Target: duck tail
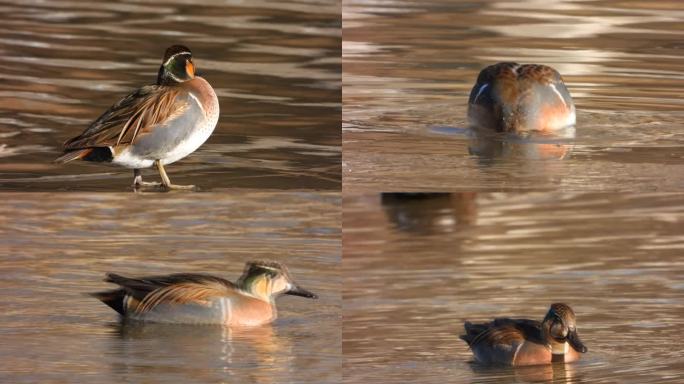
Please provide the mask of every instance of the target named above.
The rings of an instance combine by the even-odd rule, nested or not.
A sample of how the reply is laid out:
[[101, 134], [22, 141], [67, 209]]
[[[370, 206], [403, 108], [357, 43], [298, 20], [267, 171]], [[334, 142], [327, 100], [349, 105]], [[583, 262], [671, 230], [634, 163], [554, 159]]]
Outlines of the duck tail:
[[487, 328], [480, 324], [474, 324], [468, 321], [465, 321], [464, 326], [465, 334], [459, 335], [459, 338], [465, 341], [469, 346], [477, 336]]
[[472, 339], [472, 337], [473, 336], [469, 335], [469, 329], [471, 325], [472, 324], [468, 321], [467, 320], [464, 324], [465, 334], [461, 334], [460, 333], [459, 338], [463, 340], [464, 340], [469, 346]]
[[53, 161], [54, 163], [63, 164], [79, 159], [81, 159], [89, 155], [93, 150], [93, 148], [85, 148], [67, 152]]
[[122, 289], [118, 289], [114, 290], [104, 291], [99, 292], [89, 293], [89, 295], [98, 299], [110, 307], [123, 316], [125, 315], [124, 302], [125, 291]]

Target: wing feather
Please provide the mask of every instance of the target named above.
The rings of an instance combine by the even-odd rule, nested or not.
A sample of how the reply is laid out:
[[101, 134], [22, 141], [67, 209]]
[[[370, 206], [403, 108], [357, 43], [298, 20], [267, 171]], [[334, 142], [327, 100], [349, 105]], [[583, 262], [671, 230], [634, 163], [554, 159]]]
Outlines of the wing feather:
[[210, 299], [215, 297], [224, 296], [229, 293], [225, 285], [210, 282], [203, 284], [189, 282], [187, 283], [180, 283], [157, 289], [146, 296], [139, 304], [135, 310], [136, 313], [141, 314], [147, 312], [164, 303], [173, 304], [182, 304], [193, 303], [204, 304]]
[[175, 303], [180, 304], [192, 302], [205, 302], [210, 298], [223, 295], [230, 295], [235, 288], [234, 284], [227, 280], [206, 274], [182, 273], [160, 276], [152, 276], [137, 278], [130, 278], [109, 272], [106, 276], [105, 281], [119, 285], [127, 295], [135, 299], [137, 304], [133, 311], [137, 313], [142, 313], [150, 310], [162, 303]]
[[156, 125], [163, 123], [185, 110], [189, 105], [187, 98], [179, 97], [184, 91], [178, 87], [152, 85], [143, 87], [126, 96], [106, 111], [80, 135], [67, 141], [64, 145], [64, 150], [73, 150], [86, 148], [110, 146], [132, 143], [140, 133], [145, 131]]
[[540, 322], [534, 320], [502, 318], [498, 318], [491, 322], [476, 324], [467, 323], [466, 329], [467, 334], [462, 338], [472, 346], [482, 342], [488, 345], [503, 344], [509, 344], [527, 339], [538, 343], [542, 343]]

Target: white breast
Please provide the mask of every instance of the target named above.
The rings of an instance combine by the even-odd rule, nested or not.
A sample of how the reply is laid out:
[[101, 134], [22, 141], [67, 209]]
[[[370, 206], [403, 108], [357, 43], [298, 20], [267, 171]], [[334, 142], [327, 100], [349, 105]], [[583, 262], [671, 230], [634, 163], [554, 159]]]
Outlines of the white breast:
[[192, 102], [203, 112], [204, 118], [186, 138], [181, 141], [160, 160], [164, 165], [173, 163], [187, 156], [197, 150], [212, 134], [217, 124], [219, 116], [219, 105], [217, 97], [213, 89], [209, 86], [211, 94], [211, 103], [207, 106], [203, 107], [199, 99], [192, 94], [190, 94]]
[[194, 93], [188, 93], [188, 108], [185, 113], [162, 125], [155, 127], [144, 135], [139, 137], [134, 144], [120, 151], [112, 162], [128, 168], [146, 168], [152, 166], [155, 160], [160, 160], [163, 165], [174, 163], [194, 152], [208, 139], [215, 129], [219, 116], [219, 105], [217, 96], [209, 84], [203, 79], [197, 78], [206, 84], [203, 98], [210, 101], [204, 107], [199, 99]]

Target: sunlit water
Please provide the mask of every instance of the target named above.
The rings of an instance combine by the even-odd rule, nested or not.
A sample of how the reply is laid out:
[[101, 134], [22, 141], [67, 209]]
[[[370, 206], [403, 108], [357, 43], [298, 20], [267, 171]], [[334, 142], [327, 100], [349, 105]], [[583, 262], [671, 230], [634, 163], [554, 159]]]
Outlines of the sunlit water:
[[[684, 324], [684, 263], [681, 257], [684, 241], [681, 229], [684, 218], [684, 195], [650, 194], [626, 195], [548, 193], [514, 194], [469, 194], [403, 197], [370, 195], [345, 196], [343, 228], [343, 346], [345, 381], [351, 383], [501, 383], [524, 382], [585, 383], [680, 383], [684, 374], [684, 346], [678, 341]], [[519, 369], [481, 367], [472, 363], [472, 353], [459, 337], [465, 320], [485, 320], [503, 316], [542, 319], [551, 303], [559, 301], [571, 304], [577, 315], [578, 333], [589, 350], [578, 363]]]
[[[684, 185], [684, 80], [683, 39], [684, 3], [675, 0], [665, 1], [458, 1], [440, 0], [362, 1], [350, 0], [343, 3], [344, 42], [343, 47], [343, 173], [345, 189], [358, 191], [511, 190], [624, 190], [628, 191], [681, 190]], [[570, 143], [508, 143], [503, 151], [474, 152], [466, 131], [467, 97], [482, 67], [501, 61], [552, 65], [562, 74], [577, 106], [576, 139]]]
[[[85, 382], [89, 383], [156, 382], [181, 383], [249, 382], [254, 383], [336, 383], [341, 378], [341, 303], [339, 265], [341, 259], [339, 194], [280, 193], [247, 192], [230, 194], [181, 194], [153, 195], [64, 193], [45, 198], [45, 194], [4, 194], [0, 207], [0, 290], [0, 383]], [[208, 326], [181, 326], [146, 324], [121, 324], [115, 312], [86, 293], [114, 287], [102, 281], [106, 271], [136, 276], [182, 272], [209, 273], [235, 281], [241, 273], [245, 262], [254, 259], [276, 260], [286, 264], [297, 284], [318, 294], [318, 301], [286, 295], [277, 300], [279, 318], [271, 325], [248, 329], [230, 329]]]
[[[198, 151], [167, 169], [172, 181], [183, 184], [196, 184], [206, 190], [241, 187], [335, 189], [340, 187], [341, 42], [340, 5], [336, 0], [277, 1], [206, 1], [201, 4], [179, 0], [85, 2], [65, 0], [37, 1], [0, 1], [3, 26], [0, 36], [0, 182], [0, 190], [53, 190], [57, 189], [122, 191], [132, 182], [132, 171], [124, 169], [76, 162], [66, 165], [55, 165], [50, 162], [61, 153], [61, 145], [67, 139], [80, 133], [108, 107], [135, 88], [154, 83], [164, 50], [170, 45], [180, 43], [191, 47], [198, 70], [212, 85], [218, 95], [221, 111], [219, 122], [212, 136]], [[158, 180], [156, 173], [150, 170], [149, 177]]]

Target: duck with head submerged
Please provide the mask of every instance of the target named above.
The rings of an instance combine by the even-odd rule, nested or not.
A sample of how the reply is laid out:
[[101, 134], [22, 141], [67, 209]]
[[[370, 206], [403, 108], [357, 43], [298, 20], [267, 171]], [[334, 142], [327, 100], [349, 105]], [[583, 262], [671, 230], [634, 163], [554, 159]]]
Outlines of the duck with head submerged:
[[498, 318], [491, 322], [474, 324], [469, 322], [465, 322], [465, 334], [459, 337], [467, 342], [473, 353], [476, 362], [483, 364], [519, 366], [546, 364], [554, 362], [572, 362], [580, 359], [580, 354], [588, 351], [577, 334], [574, 311], [567, 305], [562, 303], [554, 303], [550, 308], [542, 322], [524, 319]]
[[[56, 159], [56, 163], [65, 163], [79, 159], [87, 161], [111, 163], [135, 170], [133, 187], [152, 186], [161, 186], [168, 189], [187, 189], [195, 186], [172, 184], [163, 166], [176, 162], [198, 149], [211, 135], [218, 121], [219, 107], [217, 96], [209, 83], [195, 74], [195, 69], [190, 49], [180, 44], [167, 48], [158, 73], [157, 84], [145, 86], [136, 90], [114, 104], [79, 135], [65, 142], [63, 155]], [[155, 165], [161, 177], [161, 183], [143, 182], [140, 169]]]
[[512, 62], [502, 62], [485, 68], [480, 73], [474, 86], [471, 91], [468, 104], [468, 124], [477, 131], [488, 131], [519, 134], [528, 133], [555, 134], [574, 127], [576, 120], [574, 104], [560, 74], [549, 66], [533, 64], [522, 65]]
[[286, 267], [280, 263], [269, 261], [253, 261], [247, 263], [243, 273], [236, 283], [221, 278], [203, 274], [191, 274], [187, 273], [137, 278], [130, 278], [111, 273], [107, 274], [105, 281], [120, 285], [118, 289], [94, 293], [91, 295], [102, 301], [120, 314], [123, 318], [148, 322], [186, 324], [213, 324], [229, 326], [256, 326], [266, 324], [275, 320], [277, 316], [275, 299], [282, 294], [293, 295], [316, 299], [315, 294], [300, 287], [294, 282]]

